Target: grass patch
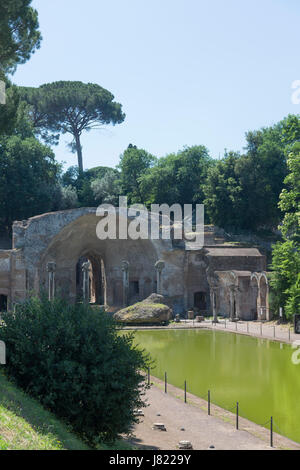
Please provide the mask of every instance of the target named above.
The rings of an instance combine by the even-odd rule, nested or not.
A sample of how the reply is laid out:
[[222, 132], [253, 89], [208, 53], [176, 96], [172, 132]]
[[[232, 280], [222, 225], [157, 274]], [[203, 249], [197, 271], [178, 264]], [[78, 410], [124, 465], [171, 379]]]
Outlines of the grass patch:
[[90, 448], [79, 439], [76, 435], [72, 433], [68, 426], [61, 422], [51, 413], [46, 410], [36, 401], [17, 388], [0, 372], [0, 450], [87, 450]]
[[[0, 450], [90, 450], [91, 448], [72, 432], [71, 428], [66, 424], [57, 419], [52, 413], [44, 409], [38, 401], [30, 397], [8, 380], [0, 370]], [[107, 445], [102, 443], [97, 446], [97, 450], [131, 450], [134, 448], [124, 440], [120, 439], [113, 444]]]

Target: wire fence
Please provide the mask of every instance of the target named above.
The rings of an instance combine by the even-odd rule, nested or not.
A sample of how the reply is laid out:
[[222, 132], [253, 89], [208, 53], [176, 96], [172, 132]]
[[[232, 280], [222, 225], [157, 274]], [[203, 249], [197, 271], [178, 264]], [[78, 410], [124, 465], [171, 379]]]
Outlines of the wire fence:
[[[214, 399], [212, 399], [212, 394], [210, 389], [205, 394], [201, 395], [195, 395], [196, 397], [206, 401], [207, 403], [207, 414], [210, 416], [215, 416], [217, 417], [221, 414], [213, 407], [217, 407], [224, 411], [234, 414], [232, 416], [235, 426], [236, 430], [249, 430], [247, 426], [243, 428], [240, 418], [244, 418], [250, 421], [247, 417], [247, 415], [241, 407], [239, 402], [235, 402], [235, 403], [229, 406], [219, 403]], [[285, 434], [274, 421], [273, 416], [271, 416], [268, 420], [262, 423], [252, 422], [257, 425], [264, 428], [269, 431], [269, 441], [270, 447], [274, 447], [274, 431], [279, 434], [285, 437]], [[183, 399], [184, 403], [188, 403], [188, 399], [187, 395], [188, 393], [187, 381], [185, 380], [181, 387], [175, 387], [178, 388], [183, 389]], [[167, 395], [168, 391], [168, 375], [166, 371], [164, 374], [164, 391]], [[147, 383], [149, 387], [151, 384], [151, 371], [148, 367], [147, 374]]]
[[[241, 333], [246, 333], [250, 335], [261, 336], [265, 338], [272, 339], [276, 339], [290, 342], [292, 340], [292, 336], [298, 336], [293, 332], [293, 328], [289, 325], [285, 328], [279, 325], [276, 328], [276, 325], [265, 325], [264, 322], [252, 321], [231, 321], [225, 318], [216, 322], [213, 318], [211, 321], [206, 321], [206, 323], [211, 325], [214, 329], [225, 329]], [[192, 323], [195, 325], [195, 322]]]

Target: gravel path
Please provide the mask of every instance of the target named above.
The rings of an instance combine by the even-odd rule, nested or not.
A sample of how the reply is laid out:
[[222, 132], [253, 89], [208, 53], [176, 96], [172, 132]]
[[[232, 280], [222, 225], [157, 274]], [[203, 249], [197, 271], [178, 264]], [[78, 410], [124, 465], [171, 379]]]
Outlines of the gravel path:
[[[143, 410], [144, 415], [134, 429], [133, 436], [128, 441], [135, 447], [147, 449], [175, 450], [180, 440], [187, 440], [191, 442], [194, 450], [202, 450], [209, 449], [211, 445], [217, 450], [273, 450], [270, 446], [270, 431], [243, 418], [239, 419], [239, 430], [235, 430], [235, 415], [213, 405], [211, 409], [211, 417], [207, 413], [207, 404], [204, 400], [187, 393], [187, 405], [178, 397], [182, 396], [182, 391], [168, 384], [168, 394], [164, 394], [163, 384], [160, 380], [152, 377], [152, 385], [146, 394], [148, 406]], [[278, 449], [300, 449], [300, 445], [274, 433], [274, 446]], [[154, 423], [163, 423], [166, 428], [166, 432], [151, 429]]]

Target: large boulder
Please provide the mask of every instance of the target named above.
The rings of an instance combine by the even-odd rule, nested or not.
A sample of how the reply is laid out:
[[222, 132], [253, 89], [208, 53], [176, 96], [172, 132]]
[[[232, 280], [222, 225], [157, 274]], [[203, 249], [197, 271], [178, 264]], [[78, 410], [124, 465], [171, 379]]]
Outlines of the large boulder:
[[166, 301], [164, 296], [156, 293], [152, 293], [152, 294], [141, 302], [142, 303], [158, 304], [162, 304], [167, 305]]
[[171, 319], [172, 315], [172, 310], [168, 306], [163, 303], [165, 301], [163, 296], [156, 294], [151, 294], [148, 298], [131, 306], [125, 308], [119, 311], [114, 314], [114, 319], [119, 322], [127, 324], [140, 325], [158, 325], [167, 323]]

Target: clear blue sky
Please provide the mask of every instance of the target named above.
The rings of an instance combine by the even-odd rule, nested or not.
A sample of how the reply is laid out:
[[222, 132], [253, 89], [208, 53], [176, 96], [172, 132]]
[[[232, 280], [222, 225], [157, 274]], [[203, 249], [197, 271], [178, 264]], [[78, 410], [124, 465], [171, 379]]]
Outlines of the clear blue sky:
[[[300, 106], [291, 103], [291, 83], [300, 78], [300, 0], [84, 0], [34, 0], [33, 5], [38, 11], [43, 39], [41, 47], [26, 64], [19, 66], [13, 79], [18, 85], [34, 86], [58, 80], [77, 80], [97, 83], [111, 91], [122, 105], [127, 117], [123, 124], [87, 134], [82, 139], [85, 168], [101, 165], [116, 166], [119, 156], [131, 142], [159, 157], [187, 146], [201, 144], [207, 146], [214, 159], [223, 154], [224, 148], [241, 151], [245, 144], [245, 131], [273, 124], [289, 113], [300, 113]], [[55, 150], [58, 160], [66, 162], [66, 167], [76, 163], [76, 156], [69, 153], [66, 147], [67, 136], [62, 136], [60, 145]]]

